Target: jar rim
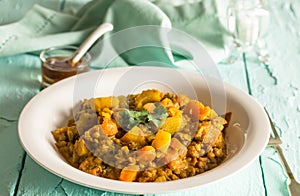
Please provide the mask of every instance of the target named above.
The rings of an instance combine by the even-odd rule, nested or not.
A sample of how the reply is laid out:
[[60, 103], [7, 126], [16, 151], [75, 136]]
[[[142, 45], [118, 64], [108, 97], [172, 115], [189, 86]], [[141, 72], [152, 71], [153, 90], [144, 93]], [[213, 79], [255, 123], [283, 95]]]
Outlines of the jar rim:
[[[74, 50], [74, 52], [79, 48], [76, 46], [66, 45], [68, 46], [58, 46], [47, 48], [41, 51], [39, 56], [41, 61], [44, 63], [48, 62], [47, 61], [47, 58], [45, 56], [47, 53], [52, 51], [59, 50]], [[89, 52], [86, 52], [82, 58], [84, 58], [86, 62], [89, 62], [91, 60], [91, 56]]]

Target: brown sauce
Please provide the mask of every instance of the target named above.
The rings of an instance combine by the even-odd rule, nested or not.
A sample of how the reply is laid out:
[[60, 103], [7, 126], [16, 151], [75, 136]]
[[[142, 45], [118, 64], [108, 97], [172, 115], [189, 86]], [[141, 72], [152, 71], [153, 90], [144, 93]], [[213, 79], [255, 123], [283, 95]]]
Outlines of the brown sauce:
[[50, 85], [68, 77], [73, 76], [80, 73], [87, 72], [89, 69], [88, 62], [82, 61], [82, 60], [78, 62], [75, 66], [72, 66], [68, 58], [69, 57], [58, 56], [56, 57], [51, 57], [47, 58], [45, 62], [42, 63], [42, 88], [44, 88]]

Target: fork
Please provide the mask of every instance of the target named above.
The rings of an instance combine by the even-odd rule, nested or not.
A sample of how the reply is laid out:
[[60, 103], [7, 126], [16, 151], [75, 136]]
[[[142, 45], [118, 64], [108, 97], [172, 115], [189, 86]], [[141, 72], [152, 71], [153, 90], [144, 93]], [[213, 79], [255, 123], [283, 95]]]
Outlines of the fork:
[[300, 194], [300, 183], [296, 181], [296, 180], [286, 160], [281, 147], [280, 148], [280, 144], [282, 144], [282, 142], [275, 127], [273, 122], [266, 109], [265, 107], [265, 110], [270, 122], [271, 128], [274, 134], [274, 138], [271, 134], [268, 144], [268, 146], [273, 146], [277, 151], [278, 152], [288, 176], [290, 179], [290, 183], [288, 186], [288, 190], [290, 195], [293, 196], [299, 196]]

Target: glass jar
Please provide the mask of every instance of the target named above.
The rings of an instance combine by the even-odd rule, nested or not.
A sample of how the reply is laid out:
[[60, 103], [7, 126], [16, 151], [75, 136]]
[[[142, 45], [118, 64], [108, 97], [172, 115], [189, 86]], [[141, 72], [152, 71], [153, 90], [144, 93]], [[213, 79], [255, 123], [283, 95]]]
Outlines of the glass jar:
[[75, 65], [71, 65], [69, 58], [72, 56], [77, 49], [77, 47], [71, 46], [63, 46], [61, 47], [56, 47], [50, 48], [43, 50], [40, 54], [40, 59], [42, 64], [41, 68], [42, 80], [41, 88], [45, 88], [59, 81], [68, 77], [72, 76], [85, 72], [89, 71], [91, 57], [89, 53], [86, 53], [79, 62]]

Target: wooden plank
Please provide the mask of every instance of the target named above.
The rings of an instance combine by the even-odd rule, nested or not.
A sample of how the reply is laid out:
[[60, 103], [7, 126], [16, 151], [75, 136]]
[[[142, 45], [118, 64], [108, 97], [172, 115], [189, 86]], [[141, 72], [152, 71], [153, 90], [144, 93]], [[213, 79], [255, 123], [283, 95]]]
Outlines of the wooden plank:
[[230, 83], [230, 84], [235, 86], [246, 92], [248, 92], [247, 79], [245, 73], [245, 69], [242, 57], [240, 57], [240, 58], [237, 62], [233, 64], [223, 65], [218, 65], [218, 68], [222, 78], [224, 81]]
[[4, 119], [0, 119], [0, 141], [1, 145], [0, 152], [1, 159], [0, 160], [0, 168], [1, 166], [0, 175], [0, 195], [11, 195], [14, 193], [17, 182], [18, 181], [19, 173], [22, 168], [22, 159], [24, 155], [24, 152], [18, 141], [17, 128], [17, 121], [15, 120]]
[[[268, 32], [266, 36], [266, 40], [272, 60], [267, 64], [259, 63], [253, 56], [249, 58], [247, 62], [249, 70], [250, 80], [252, 92], [254, 97], [267, 108], [281, 137], [283, 142], [282, 147], [289, 164], [296, 179], [300, 182], [300, 170], [299, 166], [300, 158], [300, 148], [299, 150], [300, 138], [299, 122], [300, 116], [300, 82], [299, 77], [300, 73], [299, 64], [300, 60], [299, 51], [300, 44], [299, 41], [300, 35], [299, 31], [300, 23], [300, 1], [281, 1], [277, 0], [270, 3], [271, 17], [271, 21]], [[288, 178], [280, 164], [280, 160], [274, 158], [275, 150], [269, 149], [263, 153], [264, 161], [263, 168], [269, 176], [266, 176], [266, 182], [269, 189], [267, 194], [272, 195], [276, 193], [286, 193], [286, 183], [288, 183]], [[274, 174], [278, 173], [281, 175]]]
[[19, 142], [17, 125], [18, 123], [18, 118], [21, 111], [24, 106], [33, 95], [38, 91], [39, 85], [39, 81], [37, 80], [39, 73], [39, 69], [34, 67], [37, 67], [36, 58], [29, 55], [23, 55], [12, 58], [0, 58], [0, 101], [0, 145], [1, 143], [0, 152], [0, 183], [0, 195], [13, 195], [19, 182], [20, 172], [23, 168], [23, 159], [25, 154]]
[[[267, 108], [274, 121], [275, 124], [280, 131], [280, 125], [286, 123], [281, 120], [276, 119], [285, 111], [281, 111], [280, 107], [285, 108], [284, 104], [282, 100], [283, 97], [277, 94], [280, 94], [276, 88], [272, 90], [272, 85], [270, 85], [270, 82], [274, 83], [274, 77], [269, 75], [269, 71], [258, 63], [254, 61], [251, 61], [249, 57], [247, 62], [249, 70], [251, 89], [253, 95], [261, 104]], [[287, 192], [287, 183], [288, 179], [282, 166], [279, 160], [274, 158], [275, 150], [272, 147], [262, 153], [262, 168], [264, 172], [265, 176], [265, 181], [268, 195], [276, 195], [281, 192]], [[286, 142], [286, 138], [282, 138], [284, 143]]]
[[101, 195], [105, 191], [100, 191], [86, 187], [81, 186], [68, 181], [61, 178], [51, 173], [39, 165], [35, 162], [28, 156], [26, 158], [25, 166], [23, 171], [22, 176], [18, 190], [18, 195], [42, 195], [46, 193], [48, 195], [92, 195]]
[[273, 147], [267, 147], [265, 151], [263, 152], [262, 157], [262, 168], [264, 171], [264, 176], [266, 187], [267, 196], [268, 195], [290, 195], [288, 194], [287, 183], [287, 177], [283, 168], [280, 159], [276, 153]]

